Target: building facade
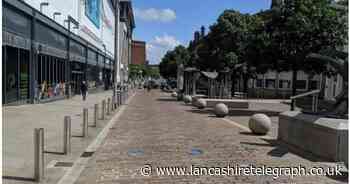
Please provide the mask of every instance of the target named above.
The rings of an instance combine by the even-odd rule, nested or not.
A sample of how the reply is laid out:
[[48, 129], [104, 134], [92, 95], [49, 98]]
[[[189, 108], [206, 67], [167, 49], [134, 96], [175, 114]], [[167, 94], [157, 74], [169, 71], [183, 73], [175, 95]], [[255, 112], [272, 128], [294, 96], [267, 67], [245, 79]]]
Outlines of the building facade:
[[[3, 87], [2, 96], [4, 104], [21, 103], [26, 103], [67, 96], [68, 95], [80, 93], [80, 85], [83, 80], [87, 81], [90, 91], [107, 89], [111, 87], [113, 82], [114, 66], [115, 64], [114, 59], [115, 21], [114, 19], [115, 13], [112, 0], [77, 0], [65, 1], [53, 0], [49, 2], [45, 1], [29, 0], [3, 0], [3, 25], [2, 29], [3, 39], [3, 44], [2, 48], [3, 54], [2, 62], [3, 68]], [[127, 4], [131, 7], [131, 2], [122, 2]], [[121, 6], [120, 12], [122, 12], [125, 6]]]
[[[264, 74], [258, 74], [256, 79], [250, 79], [248, 84], [248, 88], [249, 96], [257, 97], [272, 98], [289, 98], [292, 94], [292, 85], [293, 81], [292, 76], [292, 72], [283, 72], [269, 71]], [[332, 101], [338, 95], [342, 92], [343, 88], [343, 80], [340, 74], [336, 74], [338, 75], [328, 77], [324, 75], [310, 75], [302, 71], [298, 71], [297, 76], [296, 86], [298, 94], [307, 92], [313, 90], [320, 89], [324, 89], [323, 96], [324, 100]], [[239, 91], [237, 88], [243, 89], [243, 82], [241, 79], [239, 84], [236, 85], [236, 90]]]
[[135, 40], [133, 41], [132, 42], [132, 64], [135, 64], [147, 66], [146, 53], [146, 42], [141, 41], [137, 41]]
[[132, 46], [132, 39], [133, 31], [135, 27], [135, 23], [134, 18], [133, 11], [130, 0], [120, 0], [120, 13], [119, 34], [119, 63], [117, 81], [120, 84], [125, 84], [128, 80], [128, 65], [131, 64], [132, 56], [131, 52]]

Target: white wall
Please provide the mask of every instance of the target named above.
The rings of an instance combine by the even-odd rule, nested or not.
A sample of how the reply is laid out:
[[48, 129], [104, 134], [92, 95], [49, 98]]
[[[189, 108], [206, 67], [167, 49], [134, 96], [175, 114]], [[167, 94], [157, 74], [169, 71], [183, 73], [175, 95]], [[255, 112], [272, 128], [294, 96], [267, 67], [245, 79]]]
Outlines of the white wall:
[[[80, 23], [79, 30], [75, 29], [71, 29], [74, 33], [79, 35], [103, 51], [104, 51], [103, 44], [107, 45], [106, 46], [107, 53], [113, 57], [114, 57], [114, 14], [112, 8], [108, 2], [110, 0], [100, 0], [101, 4], [100, 6], [101, 10], [100, 22], [100, 26], [98, 29], [85, 14], [85, 0], [28, 0], [24, 1], [39, 11], [40, 11], [40, 2], [48, 2], [50, 6], [44, 6], [42, 13], [49, 17], [53, 20], [53, 12], [59, 12], [62, 14], [60, 16], [56, 16], [56, 22], [67, 28], [69, 27], [64, 21], [69, 15]], [[95, 40], [87, 31], [88, 29], [92, 34], [96, 36]], [[105, 20], [102, 18], [104, 13]]]

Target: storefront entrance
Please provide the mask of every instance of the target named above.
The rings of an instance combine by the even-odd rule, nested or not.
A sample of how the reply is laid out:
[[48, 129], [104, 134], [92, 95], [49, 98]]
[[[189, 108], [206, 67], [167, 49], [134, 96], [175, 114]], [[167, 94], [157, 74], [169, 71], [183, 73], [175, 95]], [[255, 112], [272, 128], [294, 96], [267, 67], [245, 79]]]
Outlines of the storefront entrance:
[[77, 71], [72, 71], [72, 76], [71, 80], [72, 84], [72, 90], [73, 94], [80, 94], [80, 88], [81, 84], [84, 79], [84, 75], [83, 72]]
[[3, 46], [3, 56], [2, 60], [3, 68], [3, 96], [2, 94], [3, 99], [3, 103], [6, 104], [17, 102], [22, 103], [20, 102], [26, 103], [29, 98], [29, 69], [30, 51], [10, 46]]
[[73, 61], [70, 63], [71, 71], [71, 83], [72, 93], [75, 94], [80, 94], [80, 87], [83, 80], [84, 82], [85, 75], [84, 77], [85, 64], [83, 63]]

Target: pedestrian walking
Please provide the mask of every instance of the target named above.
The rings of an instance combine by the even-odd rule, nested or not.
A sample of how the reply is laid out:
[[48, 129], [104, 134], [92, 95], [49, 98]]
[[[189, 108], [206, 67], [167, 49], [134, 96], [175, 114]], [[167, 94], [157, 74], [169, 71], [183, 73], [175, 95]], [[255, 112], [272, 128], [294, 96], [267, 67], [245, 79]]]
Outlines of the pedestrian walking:
[[82, 81], [82, 83], [80, 87], [82, 98], [84, 102], [86, 100], [87, 90], [87, 86], [85, 81]]

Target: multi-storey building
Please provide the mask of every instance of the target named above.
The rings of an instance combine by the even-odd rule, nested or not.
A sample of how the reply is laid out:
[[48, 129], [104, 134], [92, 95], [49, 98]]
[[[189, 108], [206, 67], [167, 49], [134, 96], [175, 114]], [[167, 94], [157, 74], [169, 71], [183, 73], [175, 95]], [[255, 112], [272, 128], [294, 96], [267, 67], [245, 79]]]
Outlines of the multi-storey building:
[[[130, 54], [125, 57], [121, 50], [118, 61], [114, 62], [115, 46], [115, 0], [72, 0], [68, 1], [52, 0], [3, 0], [3, 56], [2, 60], [3, 70], [3, 92], [2, 99], [4, 104], [33, 102], [80, 92], [80, 85], [83, 80], [87, 81], [90, 91], [95, 91], [111, 87], [113, 77], [120, 80], [120, 73], [113, 68], [121, 68], [119, 63], [130, 62]], [[121, 27], [120, 32], [128, 34], [118, 34], [117, 38], [122, 46], [120, 48], [123, 52], [130, 53], [130, 43], [133, 28], [135, 27], [131, 1], [120, 0], [119, 12], [120, 16], [117, 24]]]
[[133, 42], [132, 40], [132, 64], [144, 65], [145, 66], [147, 65], [146, 56], [146, 42], [142, 41], [138, 41], [134, 40]]

